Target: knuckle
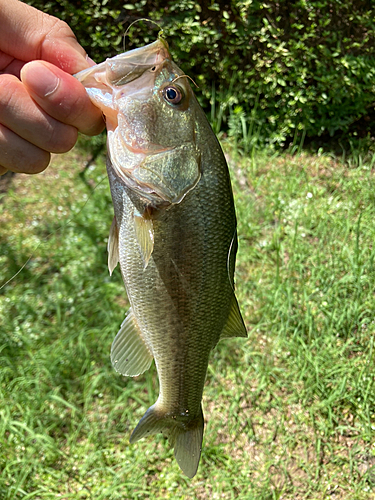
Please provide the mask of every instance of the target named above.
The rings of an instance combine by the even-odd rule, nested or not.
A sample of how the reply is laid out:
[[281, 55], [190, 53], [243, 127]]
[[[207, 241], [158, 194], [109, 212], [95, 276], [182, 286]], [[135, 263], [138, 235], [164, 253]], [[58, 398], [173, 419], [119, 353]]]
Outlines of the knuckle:
[[47, 40], [51, 38], [71, 38], [75, 39], [75, 35], [67, 23], [51, 15], [47, 15], [44, 19], [45, 28], [42, 33], [42, 38], [40, 42], [40, 47], [43, 48], [43, 43]]
[[0, 169], [7, 169], [15, 172], [36, 173], [43, 171], [48, 166], [50, 159], [50, 153], [26, 141], [5, 127], [0, 125]]
[[73, 32], [69, 26], [66, 22], [53, 16], [50, 16], [49, 19], [51, 23], [51, 26], [48, 35], [51, 36], [61, 35], [75, 38], [75, 36]]
[[48, 166], [50, 162], [50, 157], [51, 159], [50, 153], [40, 150], [36, 153], [34, 157], [30, 158], [27, 166], [27, 170], [26, 173], [32, 174], [36, 174], [41, 172], [45, 170]]
[[103, 131], [105, 127], [105, 123], [103, 119], [101, 118], [91, 124], [91, 126], [81, 131], [86, 135], [89, 136], [95, 136], [99, 134]]
[[20, 85], [22, 85], [18, 78], [12, 75], [8, 74], [2, 74], [0, 77], [0, 86], [1, 90], [0, 95], [0, 111], [2, 111], [6, 108], [12, 106], [12, 102], [17, 99], [18, 90]]
[[64, 153], [70, 150], [75, 144], [77, 140], [78, 133], [77, 129], [71, 126], [63, 125], [60, 126], [52, 127], [49, 138], [46, 142], [45, 149], [51, 152], [56, 153]]

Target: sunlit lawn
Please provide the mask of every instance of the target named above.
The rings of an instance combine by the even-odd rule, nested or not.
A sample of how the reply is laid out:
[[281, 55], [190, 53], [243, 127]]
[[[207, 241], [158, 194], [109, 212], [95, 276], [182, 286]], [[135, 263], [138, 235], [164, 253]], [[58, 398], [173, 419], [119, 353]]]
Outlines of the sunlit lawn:
[[235, 339], [221, 342], [212, 354], [203, 401], [206, 425], [201, 464], [193, 481], [182, 475], [163, 436], [128, 445], [129, 434], [158, 393], [155, 369], [134, 379], [120, 377], [110, 366], [109, 348], [128, 307], [118, 269], [110, 279], [106, 263], [106, 242], [113, 213], [102, 155], [81, 175], [89, 155], [77, 150], [55, 159], [52, 167], [38, 177], [15, 176], [7, 193], [0, 198], [0, 286], [27, 264], [0, 292], [0, 498], [5, 500], [28, 499], [90, 499], [94, 500], [159, 499], [369, 499], [375, 494], [375, 390], [374, 386], [375, 278], [375, 185], [371, 162], [357, 158], [346, 164], [328, 156], [257, 154], [250, 159], [241, 159], [227, 146], [237, 206], [239, 242], [236, 282], [237, 292], [249, 333], [249, 340]]

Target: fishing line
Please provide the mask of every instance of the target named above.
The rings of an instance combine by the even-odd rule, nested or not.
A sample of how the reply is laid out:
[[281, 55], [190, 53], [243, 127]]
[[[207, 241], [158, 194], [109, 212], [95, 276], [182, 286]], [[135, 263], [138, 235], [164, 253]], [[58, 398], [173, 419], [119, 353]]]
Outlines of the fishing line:
[[126, 52], [126, 37], [128, 34], [131, 27], [135, 24], [141, 21], [145, 21], [151, 23], [155, 25], [159, 28], [158, 38], [162, 38], [163, 36], [164, 31], [162, 27], [156, 22], [150, 19], [144, 18], [139, 18], [132, 22], [127, 28], [124, 34], [124, 38], [123, 47], [124, 52]]
[[[65, 224], [63, 224], [58, 228], [56, 230], [52, 231], [45, 236], [41, 242], [37, 244], [37, 246], [33, 249], [31, 254], [24, 264], [21, 267], [13, 276], [0, 286], [0, 292], [4, 288], [18, 276], [23, 270], [34, 256], [39, 247], [48, 241], [48, 240], [52, 235], [56, 234], [69, 226], [73, 221], [73, 219], [68, 219]], [[98, 182], [92, 190], [88, 197], [76, 215], [78, 215], [82, 212], [86, 205], [93, 195], [97, 187], [101, 185], [106, 179], [106, 175], [104, 175], [102, 180]], [[40, 277], [44, 273], [39, 273], [41, 274], [35, 276], [36, 279]]]
[[[15, 278], [16, 278], [19, 273], [23, 270], [32, 258], [38, 248], [42, 243], [39, 243], [35, 249], [34, 249], [32, 254], [17, 272], [7, 281], [0, 287], [0, 291], [1, 290], [9, 283]], [[48, 234], [47, 237], [49, 236]]]
[[199, 87], [195, 82], [189, 75], [184, 74], [179, 76], [178, 76], [174, 79], [171, 81], [171, 84], [178, 80], [180, 78], [186, 77], [187, 78], [191, 80], [192, 82], [196, 87], [196, 88], [200, 88]]

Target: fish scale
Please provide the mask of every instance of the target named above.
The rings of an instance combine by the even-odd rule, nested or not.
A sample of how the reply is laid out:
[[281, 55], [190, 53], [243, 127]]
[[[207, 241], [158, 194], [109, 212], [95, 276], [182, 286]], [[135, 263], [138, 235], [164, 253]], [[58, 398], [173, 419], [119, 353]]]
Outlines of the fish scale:
[[[152, 44], [115, 57], [76, 75], [85, 86], [92, 100], [100, 107], [107, 118], [108, 140], [107, 168], [115, 214], [108, 243], [110, 272], [119, 263], [131, 307], [112, 345], [111, 356], [115, 369], [124, 375], [134, 376], [145, 371], [154, 358], [159, 380], [159, 396], [155, 404], [148, 409], [131, 435], [130, 442], [135, 442], [147, 435], [162, 432], [168, 436], [180, 467], [188, 477], [196, 475], [201, 452], [204, 422], [201, 404], [210, 353], [221, 337], [246, 337], [246, 331], [234, 293], [233, 278], [237, 245], [235, 212], [229, 174], [222, 150], [207, 120], [182, 72], [172, 61], [165, 41], [160, 39]], [[116, 82], [110, 79], [116, 73]]]

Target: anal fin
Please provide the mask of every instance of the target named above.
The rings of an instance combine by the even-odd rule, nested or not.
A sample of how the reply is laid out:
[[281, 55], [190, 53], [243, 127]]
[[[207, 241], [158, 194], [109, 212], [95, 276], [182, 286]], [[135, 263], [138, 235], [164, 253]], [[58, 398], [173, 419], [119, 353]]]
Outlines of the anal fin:
[[127, 376], [135, 376], [144, 372], [150, 367], [153, 357], [143, 338], [137, 322], [131, 309], [130, 309], [117, 334], [112, 344], [111, 351], [111, 362], [116, 371]]

